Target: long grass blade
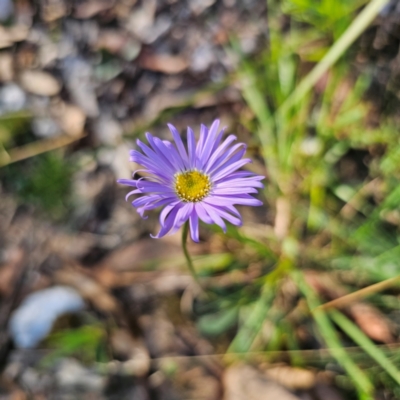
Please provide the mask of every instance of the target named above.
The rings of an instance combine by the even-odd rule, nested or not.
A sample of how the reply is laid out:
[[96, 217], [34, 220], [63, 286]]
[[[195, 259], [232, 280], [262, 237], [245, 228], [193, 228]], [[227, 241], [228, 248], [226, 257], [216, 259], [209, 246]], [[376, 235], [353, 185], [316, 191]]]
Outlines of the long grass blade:
[[307, 93], [317, 82], [322, 76], [344, 53], [350, 46], [362, 33], [369, 25], [388, 2], [390, 0], [372, 0], [360, 13], [344, 33], [333, 45], [324, 57], [300, 83], [292, 93], [281, 106], [278, 112], [281, 115], [285, 115], [290, 108], [302, 100]]
[[365, 373], [355, 364], [342, 345], [339, 339], [334, 327], [326, 314], [322, 310], [318, 310], [319, 300], [311, 288], [307, 285], [301, 272], [299, 271], [292, 271], [292, 277], [305, 297], [310, 309], [316, 309], [313, 316], [321, 334], [326, 343], [327, 344], [332, 355], [345, 370], [354, 383], [359, 393], [360, 398], [366, 399], [368, 398], [373, 399], [372, 394], [374, 389], [373, 385]]
[[386, 356], [364, 333], [351, 321], [343, 314], [336, 310], [331, 310], [329, 315], [334, 322], [356, 343], [365, 350], [365, 352], [371, 356], [400, 386], [400, 371], [396, 367]]

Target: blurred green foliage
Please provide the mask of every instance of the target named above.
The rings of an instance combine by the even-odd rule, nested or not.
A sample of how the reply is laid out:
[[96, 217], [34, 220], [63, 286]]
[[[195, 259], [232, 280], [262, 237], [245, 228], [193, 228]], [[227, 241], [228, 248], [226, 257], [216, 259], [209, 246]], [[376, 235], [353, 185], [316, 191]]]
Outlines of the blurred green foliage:
[[42, 366], [45, 367], [49, 366], [55, 363], [58, 359], [66, 357], [76, 357], [82, 362], [89, 365], [95, 362], [103, 362], [108, 360], [108, 357], [105, 344], [106, 334], [103, 325], [85, 325], [72, 329], [63, 330], [53, 333], [50, 337], [46, 339], [46, 345], [50, 350], [49, 354], [42, 360]]
[[9, 165], [0, 169], [0, 178], [5, 186], [19, 197], [21, 203], [34, 206], [51, 218], [57, 220], [63, 219], [66, 215], [71, 202], [70, 194], [71, 178], [75, 169], [67, 157], [66, 159], [62, 151], [54, 151], [39, 155], [31, 159], [18, 163]]
[[[382, 114], [364, 97], [372, 81], [371, 71], [353, 68], [352, 55], [343, 45], [341, 57], [299, 101], [287, 101], [302, 81], [311, 61], [319, 61], [340, 36], [350, 30], [357, 11], [366, 1], [288, 0], [281, 3], [269, 4], [269, 43], [263, 54], [255, 59], [247, 59], [242, 55], [242, 63], [235, 77], [241, 85], [243, 96], [253, 114], [253, 119], [244, 112], [241, 122], [248, 130], [257, 133], [268, 173], [268, 181], [264, 192], [267, 208], [275, 213], [275, 225], [280, 219], [288, 221], [282, 233], [264, 227], [264, 235], [239, 234], [234, 227], [227, 234], [237, 241], [237, 252], [253, 252], [250, 263], [259, 263], [264, 274], [251, 285], [257, 296], [248, 287], [236, 288], [237, 296], [225, 296], [223, 301], [215, 303], [211, 314], [201, 319], [203, 330], [230, 328], [235, 323], [239, 326], [228, 351], [233, 353], [260, 350], [287, 353], [294, 365], [309, 365], [310, 361], [302, 357], [301, 351], [306, 345], [296, 332], [306, 327], [322, 347], [328, 348], [339, 369], [337, 384], [362, 399], [373, 399], [375, 389], [385, 388], [393, 392], [400, 383], [400, 363], [398, 350], [386, 353], [340, 311], [332, 313], [312, 312], [322, 302], [304, 277], [304, 271], [313, 270], [332, 273], [332, 282], [345, 278], [342, 288], [352, 291], [400, 274], [400, 186], [399, 163], [400, 145], [398, 129], [394, 121]], [[382, 304], [380, 294], [372, 298], [385, 314], [389, 303], [397, 304], [394, 296]], [[345, 349], [348, 345], [360, 347], [361, 353], [356, 356]], [[240, 55], [240, 48], [233, 39], [233, 48]], [[374, 367], [365, 368], [372, 358]]]
[[[248, 109], [239, 116], [241, 124], [254, 134], [268, 172], [264, 200], [275, 221], [288, 221], [279, 233], [272, 225], [258, 224], [256, 232], [229, 227], [227, 237], [230, 242], [229, 252], [195, 259], [201, 277], [244, 272], [253, 267], [259, 274], [250, 284], [239, 279], [228, 286], [216, 285], [210, 298], [195, 306], [198, 328], [205, 336], [214, 337], [233, 331], [234, 337], [228, 347], [228, 352], [246, 354], [252, 351], [265, 351], [265, 358], [272, 360], [282, 355], [294, 365], [304, 365], [325, 368], [328, 362], [335, 367], [337, 385], [348, 391], [350, 398], [373, 399], [375, 389], [387, 389], [400, 399], [400, 352], [395, 349], [389, 352], [373, 341], [342, 312], [313, 312], [324, 300], [304, 278], [307, 271], [328, 272], [332, 277], [332, 287], [338, 280], [345, 290], [352, 291], [400, 274], [400, 145], [398, 128], [394, 120], [381, 114], [364, 96], [372, 81], [371, 71], [354, 68], [354, 52], [343, 47], [341, 57], [299, 101], [288, 102], [311, 68], [324, 57], [341, 36], [351, 29], [355, 17], [365, 0], [286, 0], [269, 2], [269, 33], [267, 48], [255, 59], [248, 59], [240, 53], [240, 46], [232, 38], [232, 48], [242, 60], [232, 79], [240, 85]], [[37, 205], [57, 219], [63, 216], [69, 201], [69, 186], [73, 167], [61, 152], [51, 152], [16, 165], [11, 165], [0, 171], [1, 179], [19, 195], [23, 202]], [[75, 330], [58, 333], [48, 342], [57, 349], [52, 356], [79, 355], [87, 362], [93, 362], [104, 337], [102, 328], [86, 326]], [[398, 288], [393, 288], [393, 292], [373, 295], [369, 300], [387, 316], [399, 307]], [[17, 130], [17, 122], [0, 121], [0, 141], [5, 148], [19, 143], [13, 133]], [[325, 349], [330, 353], [323, 356], [317, 351], [310, 357], [302, 351]], [[400, 331], [399, 322], [392, 318], [391, 323]], [[108, 68], [96, 72], [108, 75]]]

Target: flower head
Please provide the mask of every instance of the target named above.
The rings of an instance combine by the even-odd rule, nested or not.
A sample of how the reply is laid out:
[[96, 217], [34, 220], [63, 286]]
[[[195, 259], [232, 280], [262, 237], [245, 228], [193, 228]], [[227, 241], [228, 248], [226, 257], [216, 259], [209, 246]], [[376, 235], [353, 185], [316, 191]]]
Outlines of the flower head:
[[126, 195], [142, 195], [131, 202], [143, 219], [146, 211], [160, 207], [164, 207], [160, 214], [161, 231], [153, 238], [159, 238], [176, 232], [189, 219], [191, 236], [194, 241], [199, 242], [199, 219], [208, 224], [217, 224], [226, 232], [225, 220], [237, 226], [242, 224], [241, 216], [235, 205], [260, 206], [261, 202], [250, 195], [264, 186], [260, 181], [265, 177], [246, 171], [238, 171], [243, 166], [252, 160], [243, 157], [247, 147], [242, 143], [231, 145], [237, 138], [231, 134], [223, 141], [224, 130], [219, 130], [219, 121], [215, 120], [209, 129], [201, 124], [199, 141], [197, 143], [192, 128], [187, 128], [187, 150], [176, 128], [170, 124], [168, 125], [176, 144], [154, 137], [149, 133], [145, 133], [149, 146], [137, 139], [137, 144], [143, 153], [136, 150], [130, 150], [130, 159], [146, 168], [134, 172], [147, 172], [146, 178], [136, 179], [121, 179], [117, 182], [136, 188]]

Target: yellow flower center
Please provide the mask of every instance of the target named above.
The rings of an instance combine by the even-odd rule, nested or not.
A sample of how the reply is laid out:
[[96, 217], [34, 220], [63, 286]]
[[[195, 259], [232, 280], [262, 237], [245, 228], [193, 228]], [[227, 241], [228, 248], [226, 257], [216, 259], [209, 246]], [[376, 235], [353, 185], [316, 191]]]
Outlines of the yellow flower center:
[[209, 176], [203, 173], [196, 170], [192, 170], [175, 174], [175, 180], [174, 187], [177, 194], [182, 201], [189, 202], [199, 202], [208, 195], [211, 189], [211, 184]]

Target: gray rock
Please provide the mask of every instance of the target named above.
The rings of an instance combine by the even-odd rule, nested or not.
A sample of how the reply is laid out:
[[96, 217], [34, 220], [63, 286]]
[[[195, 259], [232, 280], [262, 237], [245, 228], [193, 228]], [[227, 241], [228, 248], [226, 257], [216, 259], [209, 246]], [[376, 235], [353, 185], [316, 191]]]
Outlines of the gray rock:
[[156, 2], [153, 0], [147, 0], [140, 9], [136, 10], [130, 15], [126, 25], [126, 29], [131, 32], [144, 43], [148, 44], [152, 43], [169, 30], [172, 25], [172, 20], [170, 16], [166, 14], [162, 14], [155, 18], [156, 6]]
[[13, 3], [11, 0], [0, 0], [0, 21], [4, 21], [8, 19], [12, 15], [14, 10]]
[[47, 117], [35, 117], [32, 122], [32, 129], [34, 134], [38, 137], [43, 138], [47, 138], [57, 136], [61, 134], [61, 128], [54, 119]]
[[103, 390], [106, 382], [104, 377], [98, 375], [88, 369], [84, 368], [77, 360], [69, 358], [71, 359], [64, 359], [59, 365], [55, 374], [56, 382], [60, 388], [69, 390], [82, 391], [99, 392]]
[[158, 16], [153, 26], [149, 29], [144, 31], [142, 37], [143, 42], [147, 44], [151, 44], [168, 31], [172, 25], [172, 21], [170, 17], [167, 15], [162, 15]]
[[94, 127], [94, 131], [95, 135], [99, 142], [105, 145], [116, 146], [114, 145], [118, 144], [122, 136], [123, 131], [120, 123], [108, 115], [101, 115], [96, 122]]
[[189, 2], [189, 6], [191, 10], [196, 16], [201, 14], [202, 13], [208, 8], [212, 6], [216, 1], [217, 0], [190, 0]]
[[202, 44], [195, 49], [191, 57], [190, 67], [192, 71], [197, 72], [203, 72], [207, 70], [216, 60], [215, 54], [214, 54], [212, 45], [207, 44]]
[[95, 117], [99, 115], [99, 111], [94, 82], [92, 80], [93, 73], [91, 65], [82, 58], [74, 57], [68, 57], [63, 60], [62, 66], [62, 70], [66, 85], [67, 88], [74, 102], [90, 117]]
[[69, 287], [60, 286], [56, 286], [51, 288], [38, 291], [27, 296], [19, 307], [13, 313], [10, 320], [9, 330], [16, 346], [20, 348], [33, 348], [43, 339], [48, 335], [52, 328], [53, 324], [58, 317], [67, 313], [78, 312], [84, 308], [84, 302], [80, 295], [73, 289]]
[[0, 90], [0, 109], [5, 112], [14, 112], [22, 110], [26, 104], [27, 98], [26, 94], [21, 87], [14, 83], [10, 83], [3, 86]]

